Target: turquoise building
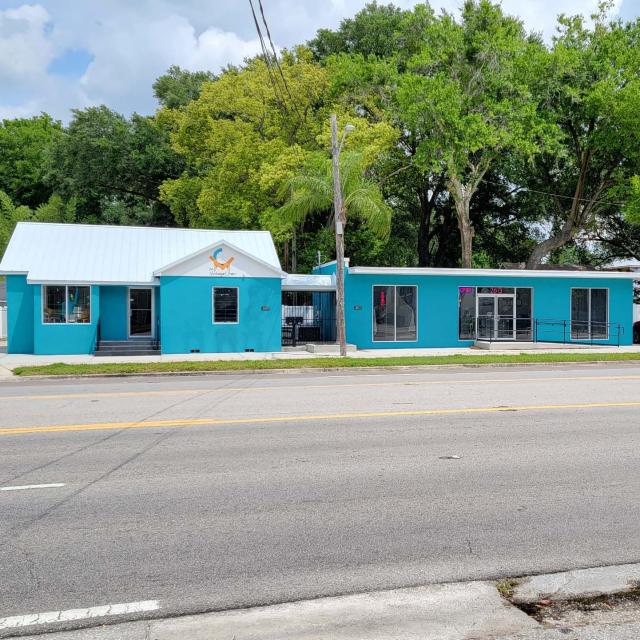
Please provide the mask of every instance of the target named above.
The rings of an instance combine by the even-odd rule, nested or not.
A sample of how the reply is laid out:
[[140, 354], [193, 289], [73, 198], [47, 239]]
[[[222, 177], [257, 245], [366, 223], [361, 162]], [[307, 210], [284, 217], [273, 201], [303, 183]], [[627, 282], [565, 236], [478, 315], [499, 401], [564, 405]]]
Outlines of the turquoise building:
[[[270, 233], [261, 231], [224, 231], [92, 225], [18, 223], [0, 266], [0, 274], [6, 275], [9, 353], [125, 355], [244, 352], [273, 352], [305, 342], [335, 342], [335, 262], [318, 266], [311, 275], [288, 275], [282, 269]], [[353, 267], [346, 263], [345, 298], [347, 341], [360, 349], [454, 347], [493, 342], [555, 342], [624, 345], [632, 343], [634, 274], [621, 272]]]

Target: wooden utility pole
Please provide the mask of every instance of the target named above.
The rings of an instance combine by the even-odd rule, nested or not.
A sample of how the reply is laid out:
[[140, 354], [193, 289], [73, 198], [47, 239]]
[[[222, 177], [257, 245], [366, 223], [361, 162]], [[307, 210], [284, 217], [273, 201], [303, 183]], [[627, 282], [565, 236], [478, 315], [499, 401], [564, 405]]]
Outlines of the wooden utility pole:
[[336, 245], [336, 315], [337, 335], [341, 356], [347, 356], [346, 339], [344, 293], [344, 229], [346, 218], [343, 208], [342, 193], [339, 165], [340, 146], [338, 138], [337, 123], [337, 118], [335, 114], [331, 116], [332, 156], [334, 196], [334, 210]]

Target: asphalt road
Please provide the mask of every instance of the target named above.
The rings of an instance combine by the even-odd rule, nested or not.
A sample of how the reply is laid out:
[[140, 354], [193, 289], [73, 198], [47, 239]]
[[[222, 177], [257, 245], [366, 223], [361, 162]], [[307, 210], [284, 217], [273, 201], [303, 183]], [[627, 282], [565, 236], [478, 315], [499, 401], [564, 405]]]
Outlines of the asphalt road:
[[[7, 382], [0, 385], [0, 617], [157, 599], [162, 615], [273, 603], [313, 597], [449, 581], [490, 578], [640, 560], [640, 366], [597, 366], [455, 369], [357, 373], [309, 373]], [[65, 486], [1, 491], [5, 488], [55, 483]]]

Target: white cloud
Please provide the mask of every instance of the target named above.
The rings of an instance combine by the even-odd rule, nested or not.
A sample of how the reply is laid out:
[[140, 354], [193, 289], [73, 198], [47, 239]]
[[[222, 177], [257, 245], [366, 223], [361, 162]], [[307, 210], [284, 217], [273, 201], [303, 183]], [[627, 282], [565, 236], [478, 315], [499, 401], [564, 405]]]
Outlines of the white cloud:
[[[0, 30], [0, 115], [7, 117], [31, 114], [44, 110], [59, 118], [69, 119], [69, 108], [104, 103], [119, 111], [151, 113], [156, 106], [150, 85], [173, 63], [192, 70], [205, 69], [215, 72], [230, 63], [237, 63], [260, 51], [248, 3], [240, 0], [62, 0], [39, 0], [39, 4], [25, 4], [23, 0], [0, 0]], [[321, 27], [336, 28], [342, 18], [352, 16], [367, 3], [363, 0], [262, 0], [275, 43], [281, 47], [306, 42]], [[519, 15], [530, 30], [542, 31], [548, 39], [553, 34], [557, 12], [592, 14], [599, 0], [502, 0], [505, 11]], [[51, 61], [67, 50], [86, 50], [93, 58], [82, 77], [64, 78], [47, 73]], [[433, 0], [433, 6], [457, 12], [463, 0]], [[398, 6], [408, 8], [417, 4], [417, 0], [395, 0]]]
[[81, 88], [89, 99], [96, 102], [104, 102], [118, 109], [129, 111], [133, 108], [147, 112], [153, 110], [155, 104], [151, 92], [151, 85], [154, 79], [163, 73], [170, 65], [175, 64], [190, 70], [207, 69], [217, 71], [228, 63], [240, 63], [245, 57], [256, 54], [259, 50], [258, 40], [244, 41], [235, 34], [212, 27], [198, 35], [193, 26], [184, 16], [173, 14], [153, 20], [123, 24], [113, 21], [102, 25], [103, 37], [95, 39], [91, 51], [94, 57], [80, 81]]
[[21, 6], [0, 11], [0, 81], [11, 83], [17, 86], [33, 84], [38, 81], [46, 74], [46, 70], [54, 54], [54, 46], [46, 34], [46, 27], [50, 17], [46, 9], [40, 5], [21, 5]]

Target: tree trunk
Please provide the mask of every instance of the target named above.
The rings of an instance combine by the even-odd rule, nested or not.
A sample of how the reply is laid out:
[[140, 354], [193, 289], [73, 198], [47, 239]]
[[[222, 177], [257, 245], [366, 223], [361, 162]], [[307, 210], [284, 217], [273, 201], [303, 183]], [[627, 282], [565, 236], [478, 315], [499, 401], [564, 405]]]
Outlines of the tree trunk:
[[472, 256], [474, 229], [469, 216], [469, 202], [464, 202], [459, 205], [456, 202], [456, 211], [458, 215], [458, 224], [460, 232], [461, 248], [461, 266], [464, 268], [472, 268], [473, 264]]
[[602, 180], [590, 201], [584, 205], [584, 193], [587, 179], [587, 175], [592, 155], [591, 150], [583, 150], [580, 155], [580, 170], [571, 206], [560, 232], [544, 240], [535, 246], [530, 255], [526, 265], [526, 269], [537, 269], [541, 264], [543, 259], [553, 251], [562, 247], [574, 238], [577, 233], [584, 227], [585, 221], [595, 202], [604, 188], [606, 182], [606, 178]]
[[552, 252], [562, 247], [574, 238], [577, 230], [571, 222], [571, 220], [567, 220], [559, 233], [544, 240], [535, 246], [530, 255], [526, 265], [526, 269], [537, 269], [541, 264], [543, 259]]
[[[477, 188], [470, 184], [465, 186], [456, 175], [450, 175], [448, 179], [448, 186], [454, 202], [460, 235], [461, 249], [461, 268], [472, 268], [472, 260], [474, 229], [470, 219], [470, 201]], [[478, 184], [486, 170], [473, 178], [476, 185]]]
[[470, 219], [470, 198], [464, 192], [464, 187], [460, 184], [462, 193], [460, 198], [454, 197], [454, 202], [460, 235], [461, 251], [461, 267], [466, 268], [472, 268], [473, 241], [474, 233], [474, 229]]

